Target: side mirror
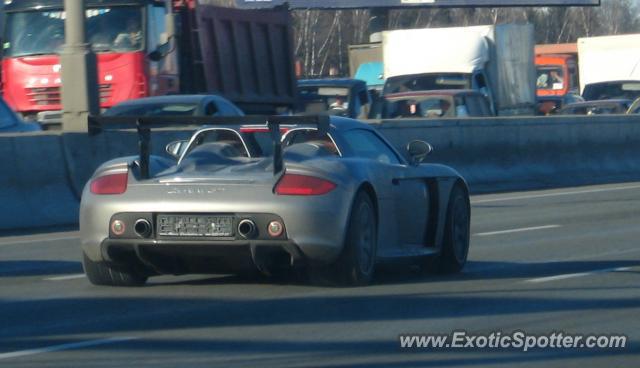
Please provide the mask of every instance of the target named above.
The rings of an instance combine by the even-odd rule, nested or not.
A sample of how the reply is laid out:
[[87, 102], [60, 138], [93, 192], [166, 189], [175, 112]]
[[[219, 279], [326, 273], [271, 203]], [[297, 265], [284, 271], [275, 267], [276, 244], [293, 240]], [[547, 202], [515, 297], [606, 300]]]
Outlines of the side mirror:
[[148, 59], [153, 62], [158, 62], [169, 54], [174, 51], [171, 40], [171, 38], [165, 35], [166, 41], [157, 46], [155, 50], [146, 55]]
[[429, 143], [419, 140], [415, 140], [407, 143], [407, 151], [411, 161], [411, 164], [416, 165], [420, 164], [433, 150], [433, 147]]
[[166, 152], [171, 156], [177, 159], [179, 159], [182, 155], [187, 147], [189, 142], [188, 140], [178, 140], [180, 141], [176, 141], [169, 143], [166, 147]]
[[147, 56], [148, 59], [153, 62], [157, 62], [161, 60], [163, 58], [163, 54], [158, 50], [153, 50], [155, 51], [150, 52]]

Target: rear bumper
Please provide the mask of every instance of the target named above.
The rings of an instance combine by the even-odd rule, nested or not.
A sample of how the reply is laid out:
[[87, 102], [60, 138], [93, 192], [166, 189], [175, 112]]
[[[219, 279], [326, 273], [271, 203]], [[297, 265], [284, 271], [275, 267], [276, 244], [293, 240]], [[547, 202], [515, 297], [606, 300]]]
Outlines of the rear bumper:
[[[234, 262], [255, 261], [256, 254], [275, 249], [283, 250], [292, 257], [294, 262], [326, 264], [335, 260], [342, 251], [352, 199], [351, 191], [338, 189], [326, 195], [313, 197], [295, 197], [257, 196], [252, 199], [252, 193], [248, 191], [244, 198], [203, 198], [199, 200], [194, 199], [177, 203], [164, 199], [159, 201], [145, 200], [138, 198], [118, 198], [106, 196], [93, 196], [85, 191], [80, 210], [80, 228], [82, 249], [92, 261], [110, 261], [108, 252], [102, 250], [116, 247], [125, 248], [135, 252], [137, 248], [146, 251], [170, 253], [177, 257], [190, 257], [201, 253], [205, 257], [220, 253], [219, 259], [226, 259], [230, 267], [234, 267]], [[155, 236], [149, 239], [115, 239], [110, 232], [110, 220], [120, 213], [148, 214], [152, 217], [162, 213], [199, 214], [211, 215], [222, 214], [232, 215], [236, 219], [250, 217], [258, 219], [265, 216], [275, 216], [281, 219], [284, 225], [285, 236], [281, 239], [273, 240], [255, 239], [247, 240], [236, 236], [230, 239], [185, 239], [177, 238], [165, 239], [159, 236]], [[243, 254], [245, 258], [232, 256], [226, 257], [224, 253]], [[256, 221], [264, 230], [264, 225]]]
[[211, 273], [228, 273], [258, 269], [267, 272], [277, 267], [301, 267], [306, 264], [307, 260], [297, 245], [290, 241], [245, 241], [233, 240], [212, 242], [208, 241], [142, 240], [106, 239], [100, 245], [101, 258], [105, 261], [114, 264], [127, 264], [138, 263], [150, 270], [160, 274]]

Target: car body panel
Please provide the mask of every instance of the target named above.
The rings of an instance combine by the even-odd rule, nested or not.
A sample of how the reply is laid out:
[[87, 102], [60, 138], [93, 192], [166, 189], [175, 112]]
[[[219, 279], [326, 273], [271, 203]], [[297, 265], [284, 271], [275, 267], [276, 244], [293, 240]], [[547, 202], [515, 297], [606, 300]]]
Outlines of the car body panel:
[[[345, 239], [353, 200], [359, 191], [364, 190], [372, 196], [378, 219], [378, 260], [437, 253], [442, 247], [445, 220], [450, 193], [455, 184], [467, 187], [463, 178], [452, 168], [436, 164], [409, 165], [389, 142], [370, 126], [351, 119], [332, 117], [329, 133], [340, 150], [341, 155], [330, 154], [310, 155], [301, 159], [294, 155], [313, 145], [312, 143], [294, 144], [285, 150], [285, 173], [273, 174], [271, 157], [233, 157], [229, 163], [210, 167], [206, 170], [189, 169], [188, 162], [175, 168], [169, 159], [151, 157], [151, 179], [140, 180], [135, 156], [106, 162], [97, 170], [92, 179], [111, 173], [128, 172], [128, 185], [125, 193], [118, 195], [96, 195], [91, 193], [89, 181], [83, 192], [80, 213], [80, 228], [82, 249], [92, 261], [111, 261], [107, 247], [119, 242], [110, 234], [110, 223], [114, 215], [124, 213], [143, 214], [228, 214], [237, 220], [247, 216], [275, 215], [282, 219], [287, 237], [275, 242], [262, 239], [240, 239], [236, 233], [232, 239], [213, 239], [197, 240], [173, 239], [176, 246], [199, 245], [207, 249], [249, 246], [254, 258], [261, 247], [265, 248], [278, 244], [307, 263], [330, 264], [341, 254]], [[274, 194], [274, 188], [284, 174], [306, 175], [330, 181], [336, 185], [335, 189], [323, 195], [309, 196], [291, 196]], [[397, 162], [382, 162], [357, 156], [354, 149], [344, 139], [344, 134], [354, 130], [372, 133], [397, 157]], [[142, 246], [154, 248], [162, 245], [159, 238], [153, 236], [148, 239], [123, 238], [122, 243], [137, 249]]]
[[0, 133], [27, 132], [40, 131], [41, 129], [40, 125], [36, 123], [32, 123], [24, 122], [7, 104], [4, 99], [0, 98]]

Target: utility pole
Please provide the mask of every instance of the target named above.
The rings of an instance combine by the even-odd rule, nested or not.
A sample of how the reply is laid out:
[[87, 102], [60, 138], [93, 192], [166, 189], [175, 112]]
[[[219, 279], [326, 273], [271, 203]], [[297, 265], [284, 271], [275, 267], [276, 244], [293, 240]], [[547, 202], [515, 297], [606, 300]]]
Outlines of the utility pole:
[[371, 8], [370, 13], [369, 28], [369, 32], [370, 42], [382, 42], [382, 32], [388, 29], [389, 9], [387, 8]]
[[90, 114], [94, 115], [99, 113], [98, 79], [97, 75], [96, 56], [86, 42], [85, 25], [85, 7], [84, 0], [64, 0], [64, 6], [66, 14], [65, 25], [65, 44], [60, 54], [62, 85], [61, 89], [63, 109], [63, 131], [87, 132], [87, 118]]

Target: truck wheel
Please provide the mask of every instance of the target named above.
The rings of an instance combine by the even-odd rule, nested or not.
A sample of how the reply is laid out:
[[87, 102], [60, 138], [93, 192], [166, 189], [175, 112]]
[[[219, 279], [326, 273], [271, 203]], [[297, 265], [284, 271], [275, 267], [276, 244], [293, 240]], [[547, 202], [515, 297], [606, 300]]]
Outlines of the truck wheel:
[[334, 266], [334, 271], [337, 278], [337, 284], [353, 286], [369, 284], [373, 277], [375, 265], [377, 245], [377, 224], [375, 208], [370, 197], [367, 193], [361, 191], [356, 195], [351, 212], [343, 251], [341, 255]]
[[141, 286], [145, 284], [147, 277], [141, 273], [123, 266], [113, 266], [103, 262], [95, 262], [91, 260], [83, 253], [83, 268], [90, 282], [95, 285], [116, 286]]
[[437, 270], [441, 273], [455, 273], [461, 271], [465, 264], [467, 259], [469, 247], [470, 233], [470, 205], [469, 198], [465, 190], [457, 184], [453, 189], [449, 200], [446, 218], [443, 247], [437, 263]]

